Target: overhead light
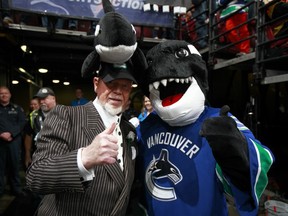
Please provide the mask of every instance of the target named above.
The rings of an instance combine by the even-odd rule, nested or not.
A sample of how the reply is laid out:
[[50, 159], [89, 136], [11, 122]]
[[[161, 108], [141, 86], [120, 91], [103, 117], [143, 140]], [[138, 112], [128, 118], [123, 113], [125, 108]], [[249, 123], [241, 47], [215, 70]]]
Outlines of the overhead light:
[[16, 68], [18, 69], [15, 68], [17, 72], [18, 72], [22, 75], [24, 75], [28, 77], [29, 79], [33, 80], [34, 78], [34, 76], [33, 76], [23, 68], [22, 67]]
[[28, 83], [33, 85], [37, 87], [39, 87], [39, 85], [34, 82], [34, 81], [30, 79], [20, 75], [20, 78], [24, 80]]
[[70, 85], [69, 79], [66, 77], [64, 77], [63, 81], [63, 85], [67, 85], [66, 86]]
[[12, 84], [19, 84], [19, 81], [17, 80], [12, 80]]
[[135, 83], [133, 83], [132, 86], [134, 88], [136, 88], [138, 85]]
[[21, 49], [23, 52], [27, 52], [27, 49], [28, 51], [27, 45], [21, 45]]
[[56, 84], [60, 82], [60, 80], [58, 79], [53, 79], [52, 82]]
[[39, 68], [38, 71], [40, 73], [47, 73], [48, 71], [48, 69], [44, 68]]
[[21, 47], [21, 49], [24, 53], [28, 53], [31, 54], [32, 52], [28, 47], [28, 46], [24, 44], [22, 45], [21, 45], [20, 49]]
[[20, 72], [25, 73], [26, 73], [26, 70], [24, 68], [20, 67], [18, 68]]

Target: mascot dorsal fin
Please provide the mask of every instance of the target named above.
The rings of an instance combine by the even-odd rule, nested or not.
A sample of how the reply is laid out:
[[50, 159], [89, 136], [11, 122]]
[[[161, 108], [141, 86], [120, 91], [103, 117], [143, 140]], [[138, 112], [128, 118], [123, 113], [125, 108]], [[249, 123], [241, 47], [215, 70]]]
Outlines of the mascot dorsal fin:
[[110, 1], [108, 0], [102, 0], [103, 9], [105, 13], [96, 26], [94, 38], [94, 44], [95, 50], [90, 53], [86, 58], [82, 66], [81, 73], [83, 77], [88, 77], [95, 73], [99, 69], [100, 61], [110, 63], [117, 63], [121, 64], [129, 60], [137, 48], [137, 41], [135, 28], [133, 26], [124, 16], [116, 12], [115, 11]]
[[115, 10], [113, 6], [109, 0], [102, 0], [103, 9], [105, 14], [109, 12], [115, 12]]

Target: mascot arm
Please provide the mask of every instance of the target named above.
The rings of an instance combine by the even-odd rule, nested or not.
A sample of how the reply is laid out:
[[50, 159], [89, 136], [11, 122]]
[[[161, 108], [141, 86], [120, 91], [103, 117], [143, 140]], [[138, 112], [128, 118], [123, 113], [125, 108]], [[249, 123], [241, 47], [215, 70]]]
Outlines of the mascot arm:
[[231, 117], [227, 116], [230, 109], [228, 106], [223, 106], [220, 111], [220, 116], [206, 119], [203, 123], [202, 127], [200, 131], [200, 135], [206, 138], [212, 150], [214, 156], [217, 162], [220, 166], [226, 176], [228, 176], [232, 183], [241, 190], [247, 192], [251, 191], [250, 176], [250, 171], [248, 151], [248, 147], [246, 139], [242, 133], [238, 130], [236, 122]]

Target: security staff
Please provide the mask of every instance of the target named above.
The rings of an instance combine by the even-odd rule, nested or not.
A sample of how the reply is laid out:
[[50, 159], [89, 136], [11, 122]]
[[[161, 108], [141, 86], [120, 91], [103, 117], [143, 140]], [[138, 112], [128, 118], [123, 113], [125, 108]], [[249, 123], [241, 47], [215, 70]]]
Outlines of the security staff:
[[43, 126], [43, 123], [45, 118], [52, 109], [57, 105], [54, 91], [50, 88], [46, 87], [42, 87], [37, 93], [34, 97], [39, 99], [40, 104], [40, 109], [32, 111], [29, 115], [29, 121], [26, 125], [25, 128], [25, 138], [24, 142], [25, 158], [25, 168], [29, 168], [28, 167], [31, 163], [32, 159], [32, 155], [36, 149], [35, 142], [39, 133]]
[[10, 90], [4, 86], [0, 86], [0, 196], [4, 194], [5, 184], [5, 174], [7, 174], [7, 180], [10, 184], [12, 195], [18, 195], [21, 191], [21, 183], [19, 175], [20, 163], [20, 156], [22, 137], [22, 133], [24, 126], [26, 122], [26, 117], [23, 109], [19, 106], [10, 102], [11, 96]]

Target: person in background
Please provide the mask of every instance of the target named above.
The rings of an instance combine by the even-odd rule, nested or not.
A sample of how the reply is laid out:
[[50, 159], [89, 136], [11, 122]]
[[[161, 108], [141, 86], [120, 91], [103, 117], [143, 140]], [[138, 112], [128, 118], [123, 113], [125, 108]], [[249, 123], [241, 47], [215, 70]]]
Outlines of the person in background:
[[0, 143], [0, 197], [4, 194], [5, 186], [5, 176], [7, 173], [7, 180], [10, 184], [12, 195], [19, 195], [22, 191], [21, 183], [19, 175], [20, 166], [20, 155], [22, 139], [22, 133], [26, 120], [25, 114], [23, 108], [16, 104], [10, 102], [11, 96], [10, 90], [5, 86], [0, 86]]
[[134, 108], [132, 103], [131, 105], [131, 99], [129, 99], [126, 105], [126, 108], [124, 112], [123, 113], [123, 117], [125, 117], [130, 123], [134, 125], [135, 129], [139, 124], [139, 120], [138, 118], [139, 112], [137, 112]]
[[[33, 97], [30, 101], [29, 106], [29, 110], [27, 114], [26, 115], [26, 123], [24, 127], [24, 131], [23, 136], [24, 144], [22, 152], [23, 159], [21, 160], [24, 161], [24, 165], [25, 163], [25, 142], [30, 142], [30, 141], [24, 141], [27, 139], [31, 139], [31, 140], [32, 143], [32, 138], [29, 136], [27, 136], [27, 127], [29, 127], [29, 122], [32, 117], [33, 119], [33, 112], [34, 110], [38, 110], [40, 107], [40, 103], [38, 99], [39, 98]], [[24, 169], [26, 169], [26, 166], [24, 166]]]
[[199, 39], [196, 44], [196, 46], [198, 49], [202, 49], [207, 47], [208, 28], [207, 21], [207, 15], [205, 11], [207, 7], [207, 1], [205, 0], [192, 0], [193, 4], [191, 4], [197, 6], [194, 8], [193, 15], [196, 21], [195, 24], [195, 29], [197, 34], [197, 38]]
[[127, 103], [125, 111], [123, 113], [123, 117], [124, 115], [127, 120], [128, 120], [135, 117], [138, 117], [139, 113], [140, 112], [137, 112], [134, 108], [132, 102], [131, 104], [131, 99], [129, 99]]
[[128, 62], [121, 64], [110, 64], [102, 62], [97, 77], [93, 77], [94, 91], [97, 97], [83, 106], [69, 106], [57, 105], [46, 118], [36, 143], [37, 148], [33, 155], [32, 163], [28, 168], [26, 177], [28, 189], [36, 193], [44, 194], [44, 198], [38, 208], [38, 215], [54, 216], [59, 215], [80, 216], [93, 215], [106, 216], [111, 215], [124, 216], [128, 205], [131, 187], [134, 179], [135, 159], [137, 153], [136, 142], [136, 130], [122, 115], [126, 107], [134, 80], [133, 75], [134, 71], [132, 63]]
[[[182, 16], [182, 21], [184, 29], [183, 34], [183, 39], [187, 41], [192, 42], [196, 40], [197, 38], [197, 34], [195, 30], [196, 23], [196, 19], [193, 17], [193, 13], [195, 9], [194, 7], [193, 8], [193, 9], [187, 11], [185, 15]], [[194, 5], [193, 4], [192, 5], [193, 7]]]
[[31, 157], [35, 150], [36, 149], [35, 142], [37, 138], [38, 134], [43, 126], [44, 121], [49, 112], [56, 106], [56, 99], [54, 91], [50, 88], [46, 87], [42, 87], [34, 97], [34, 99], [39, 101], [40, 103], [40, 108], [37, 109], [33, 111], [29, 114], [29, 119], [25, 127], [24, 149], [25, 155], [24, 163], [26, 170], [30, 164], [32, 160]]
[[[220, 20], [225, 19], [225, 31], [229, 31], [226, 35], [229, 42], [234, 43], [235, 43], [250, 36], [250, 33], [248, 29], [248, 25], [243, 23], [247, 22], [248, 14], [248, 9], [247, 7], [241, 8], [245, 5], [246, 1], [247, 0], [239, 0], [235, 1], [229, 0], [217, 0], [218, 6], [222, 6], [223, 8], [220, 15]], [[250, 52], [250, 41], [249, 39], [241, 42], [235, 45], [236, 48], [238, 52], [238, 54], [236, 55], [240, 56], [246, 54]], [[241, 24], [243, 24], [234, 30], [230, 30]], [[224, 18], [232, 14], [234, 14], [233, 15], [226, 19]], [[238, 9], [243, 8], [238, 12], [236, 13]]]
[[78, 30], [78, 20], [74, 19], [69, 19], [68, 22], [68, 29], [71, 30], [76, 30], [74, 31]]
[[37, 110], [40, 108], [40, 103], [38, 98], [34, 97], [30, 100], [29, 109], [30, 112], [29, 115], [32, 111]]
[[[288, 19], [286, 18], [280, 19], [280, 17], [281, 17], [288, 13], [288, 0], [281, 0], [279, 1], [274, 3], [276, 4], [271, 4], [268, 8], [266, 13], [269, 18], [269, 20], [279, 19], [279, 21], [271, 25], [272, 27], [273, 34], [276, 38], [282, 36], [287, 35], [288, 33]], [[264, 3], [267, 4], [272, 1], [270, 0], [264, 0]]]
[[46, 16], [46, 15], [41, 17], [42, 26], [47, 28], [47, 31], [50, 33], [55, 33], [55, 30], [58, 29], [63, 29], [64, 23], [64, 19], [62, 18], [51, 16]]
[[143, 98], [143, 107], [140, 114], [139, 114], [138, 118], [141, 123], [153, 110], [154, 110], [150, 100], [147, 96], [144, 95]]
[[83, 97], [83, 93], [82, 89], [78, 88], [75, 91], [75, 93], [76, 99], [72, 100], [71, 105], [72, 106], [84, 105], [85, 104], [89, 102], [89, 100]]

